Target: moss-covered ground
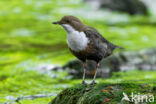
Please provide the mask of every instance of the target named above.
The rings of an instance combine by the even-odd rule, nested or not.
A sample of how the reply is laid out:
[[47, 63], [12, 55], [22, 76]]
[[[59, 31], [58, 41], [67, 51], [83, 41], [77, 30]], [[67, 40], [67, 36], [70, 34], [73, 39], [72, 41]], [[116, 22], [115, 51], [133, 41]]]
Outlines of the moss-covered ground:
[[[139, 104], [134, 102], [138, 101], [136, 99], [133, 101], [130, 96], [132, 93], [135, 94], [142, 96], [141, 95], [143, 94], [148, 96], [149, 95], [153, 96], [154, 97], [155, 90], [150, 86], [146, 84], [142, 84], [126, 83], [113, 84], [105, 83], [101, 83], [97, 85], [90, 85], [86, 86], [81, 84], [82, 85], [75, 85], [74, 87], [65, 89], [65, 90], [60, 93], [57, 97], [52, 100], [50, 104], [86, 104]], [[132, 101], [130, 101], [122, 99], [125, 97], [124, 94], [128, 96], [127, 97]], [[150, 104], [150, 102], [150, 101], [154, 104], [152, 101], [152, 100], [147, 100], [149, 103], [146, 104]], [[147, 97], [147, 99], [152, 99], [152, 97]], [[140, 101], [141, 103], [141, 100]]]
[[[66, 76], [57, 78], [52, 78], [47, 75], [42, 74], [35, 71], [28, 71], [21, 69], [17, 69], [16, 71], [10, 70], [11, 71], [6, 71], [3, 74], [1, 70], [0, 79], [1, 79], [0, 86], [0, 92], [1, 90], [0, 97], [1, 97], [0, 102], [5, 102], [10, 100], [9, 97], [18, 97], [22, 95], [24, 96], [28, 95], [45, 94], [50, 94], [50, 93], [54, 94], [54, 96], [42, 98], [38, 98], [34, 100], [21, 100], [20, 102], [23, 104], [39, 104], [39, 102], [43, 104], [50, 102], [59, 92], [68, 87], [74, 86], [76, 84], [81, 83], [81, 79], [76, 79], [72, 80], [70, 79], [66, 79]], [[148, 71], [144, 72], [145, 71], [133, 71], [129, 72], [122, 72], [116, 73], [111, 77], [113, 78], [105, 79], [97, 79], [98, 83], [106, 83], [106, 85], [109, 84], [121, 83], [144, 84], [144, 83], [148, 84], [153, 87], [156, 86], [155, 79], [156, 81], [156, 72], [152, 72]], [[127, 90], [129, 87], [130, 86], [127, 86]], [[134, 90], [129, 90], [132, 91]]]
[[[105, 10], [101, 13], [102, 17], [93, 17], [94, 12], [90, 11], [91, 7], [84, 3], [80, 0], [46, 0], [42, 1], [30, 0], [1, 0], [0, 3], [0, 103], [12, 100], [15, 97], [29, 95], [42, 94], [46, 94], [53, 93], [55, 96], [44, 98], [40, 98], [33, 100], [22, 100], [21, 103], [24, 104], [44, 104], [49, 102], [53, 98], [61, 91], [66, 88], [74, 85], [81, 82], [82, 79], [72, 80], [67, 77], [67, 72], [51, 72], [57, 77], [50, 76], [39, 71], [37, 71], [37, 66], [41, 64], [48, 64], [61, 65], [74, 58], [68, 50], [66, 43], [66, 33], [61, 27], [57, 26], [51, 24], [51, 22], [58, 20], [65, 15], [74, 15], [80, 18], [84, 23], [94, 27], [104, 36], [112, 42], [118, 45], [125, 47], [126, 49], [125, 51], [133, 50], [137, 50], [149, 48], [156, 46], [156, 34], [155, 23], [156, 17], [152, 15], [148, 17], [140, 16], [135, 16], [133, 17], [126, 14], [122, 14], [114, 12], [105, 13]], [[152, 86], [156, 77], [156, 72], [144, 71], [131, 71], [133, 72], [119, 73], [115, 73], [113, 77], [109, 79], [98, 79], [98, 82], [113, 83], [125, 82], [144, 83], [150, 83]], [[92, 13], [89, 15], [84, 15], [87, 13]]]

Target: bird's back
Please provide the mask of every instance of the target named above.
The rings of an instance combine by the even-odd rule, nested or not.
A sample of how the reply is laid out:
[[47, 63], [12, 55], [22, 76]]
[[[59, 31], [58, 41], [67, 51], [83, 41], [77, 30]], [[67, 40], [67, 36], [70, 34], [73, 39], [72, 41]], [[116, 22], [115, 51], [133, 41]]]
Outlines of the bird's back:
[[84, 32], [85, 32], [86, 36], [93, 41], [94, 45], [94, 49], [95, 47], [98, 51], [96, 52], [99, 53], [101, 55], [103, 56], [101, 57], [106, 57], [111, 55], [114, 49], [118, 48], [122, 49], [122, 47], [120, 47], [116, 45], [115, 45], [107, 40], [95, 29], [91, 27], [89, 27], [87, 26]]

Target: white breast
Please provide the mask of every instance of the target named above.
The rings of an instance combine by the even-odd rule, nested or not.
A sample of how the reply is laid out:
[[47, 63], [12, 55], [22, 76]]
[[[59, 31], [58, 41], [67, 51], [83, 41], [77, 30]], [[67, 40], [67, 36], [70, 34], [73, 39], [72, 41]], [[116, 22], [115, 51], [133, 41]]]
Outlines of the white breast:
[[89, 40], [86, 36], [84, 32], [81, 32], [77, 31], [71, 26], [67, 24], [64, 24], [62, 25], [67, 32], [67, 42], [69, 47], [73, 50], [77, 52], [84, 50], [85, 50], [89, 42]]

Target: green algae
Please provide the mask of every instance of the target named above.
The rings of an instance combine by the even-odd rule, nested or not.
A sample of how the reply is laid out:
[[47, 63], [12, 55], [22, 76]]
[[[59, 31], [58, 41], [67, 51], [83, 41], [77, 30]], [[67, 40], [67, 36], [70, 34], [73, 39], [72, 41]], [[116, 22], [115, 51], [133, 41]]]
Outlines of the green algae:
[[[54, 96], [46, 98], [40, 98], [32, 100], [21, 100], [20, 102], [23, 104], [44, 104], [50, 102], [56, 95], [67, 87], [73, 86], [76, 84], [81, 83], [81, 79], [76, 80], [66, 79], [66, 72], [60, 72], [59, 74], [57, 78], [54, 78], [45, 74], [38, 72], [34, 65], [44, 63], [59, 64], [63, 65], [68, 61], [74, 58], [70, 53], [67, 47], [66, 40], [66, 33], [61, 27], [57, 26], [51, 24], [51, 22], [58, 20], [65, 15], [69, 15], [69, 13], [62, 13], [59, 11], [67, 8], [70, 10], [81, 10], [81, 8], [85, 8], [89, 6], [83, 4], [81, 0], [77, 0], [76, 4], [70, 0], [46, 0], [42, 1], [20, 0], [11, 0], [13, 1], [5, 0], [1, 0], [0, 3], [1, 10], [0, 13], [0, 74], [0, 103], [10, 101], [6, 96], [18, 97], [22, 95], [24, 96], [29, 95], [54, 93]], [[101, 19], [89, 19], [85, 16], [76, 14], [84, 23], [94, 27], [104, 36], [112, 42], [116, 44], [124, 47], [128, 50], [138, 50], [148, 48], [155, 47], [156, 30], [154, 23], [151, 23], [151, 18], [155, 23], [155, 17], [144, 17], [136, 16], [132, 17], [125, 14], [128, 18], [128, 22], [112, 22], [112, 17], [114, 18], [119, 13], [111, 13], [111, 18], [107, 16]], [[156, 72], [142, 71], [131, 71], [133, 72], [119, 73], [115, 73], [113, 77], [108, 79], [98, 79], [99, 83], [115, 83], [126, 82], [133, 83], [131, 82], [142, 83], [148, 83], [154, 87], [156, 78], [155, 76]], [[78, 85], [77, 89], [73, 89], [72, 94], [85, 86]], [[74, 95], [73, 99], [77, 99], [78, 96]], [[93, 99], [98, 102], [98, 98]], [[93, 87], [91, 85], [88, 90]], [[58, 74], [58, 73], [53, 72], [54, 74]], [[85, 100], [84, 98], [79, 100]]]

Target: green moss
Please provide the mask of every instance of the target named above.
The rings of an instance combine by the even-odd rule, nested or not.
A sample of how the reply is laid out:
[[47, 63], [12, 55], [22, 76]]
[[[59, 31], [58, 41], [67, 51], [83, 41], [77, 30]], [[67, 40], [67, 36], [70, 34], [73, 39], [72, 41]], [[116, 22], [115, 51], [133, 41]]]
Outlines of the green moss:
[[[151, 77], [150, 79], [146, 79], [144, 76], [149, 75], [155, 75], [156, 72], [152, 72], [148, 71], [144, 72], [145, 71], [137, 71], [123, 72], [115, 73], [113, 77], [108, 79], [97, 79], [98, 83], [99, 82], [98, 86], [85, 86], [77, 83], [81, 83], [81, 79], [75, 80], [73, 80], [65, 79], [66, 73], [61, 79], [61, 75], [59, 78], [52, 78], [44, 74], [37, 73], [36, 71], [28, 70], [23, 69], [25, 68], [20, 67], [15, 70], [14, 67], [9, 66], [11, 67], [4, 67], [4, 69], [0, 71], [0, 88], [1, 92], [0, 97], [1, 97], [0, 102], [4, 102], [8, 101], [5, 96], [9, 96], [18, 97], [22, 95], [25, 96], [27, 95], [44, 94], [54, 93], [54, 96], [46, 98], [40, 98], [33, 100], [25, 100], [19, 101], [23, 104], [34, 104], [40, 102], [46, 102], [46, 103], [50, 102], [50, 100], [54, 98], [56, 94], [63, 90], [67, 87], [74, 86], [74, 87], [66, 89], [65, 92], [61, 92], [64, 94], [65, 93], [71, 95], [72, 95], [72, 97], [67, 96], [63, 99], [67, 99], [72, 98], [68, 101], [72, 104], [75, 100], [85, 101], [83, 100], [90, 98], [89, 102], [93, 102], [93, 100], [98, 102], [104, 99], [108, 98], [112, 96], [111, 94], [117, 95], [113, 98], [115, 99], [111, 102], [115, 102], [119, 100], [120, 96], [117, 96], [122, 94], [123, 88], [126, 93], [130, 93], [130, 91], [137, 92], [135, 91], [144, 92], [146, 93], [153, 88], [148, 86], [156, 86], [154, 83], [155, 83], [155, 76]], [[107, 88], [107, 86], [113, 86], [114, 84], [116, 89], [121, 90], [117, 92], [114, 90], [110, 93], [101, 93], [100, 89]], [[139, 76], [143, 76], [141, 77], [137, 78], [137, 80], [131, 78], [132, 74], [133, 75], [133, 77]], [[139, 86], [137, 84], [133, 84], [134, 82], [142, 85]], [[103, 96], [105, 97], [100, 98], [98, 97]], [[63, 75], [63, 72], [59, 73]], [[119, 83], [120, 84], [115, 84], [115, 83]], [[148, 84], [143, 84], [143, 83], [147, 83]], [[121, 79], [120, 81], [118, 80]], [[80, 97], [83, 96], [82, 98]]]
[[40, 98], [32, 100], [23, 100], [19, 102], [22, 104], [40, 104], [38, 103], [42, 104], [46, 104], [51, 101], [49, 100], [53, 98], [51, 97], [47, 97], [49, 98]]
[[[73, 10], [81, 10], [89, 7], [83, 4], [82, 0], [70, 1], [72, 0], [46, 0], [42, 1], [23, 0], [11, 0], [13, 1], [5, 0], [1, 0], [0, 3], [1, 10], [0, 11], [0, 93], [0, 103], [11, 100], [5, 97], [10, 96], [17, 97], [23, 95], [29, 95], [40, 94], [45, 93], [45, 94], [53, 92], [57, 94], [64, 89], [79, 83], [81, 83], [81, 79], [75, 80], [66, 79], [66, 72], [51, 72], [55, 75], [59, 76], [55, 78], [51, 78], [51, 76], [39, 73], [34, 65], [39, 65], [44, 63], [53, 64], [64, 64], [68, 61], [74, 58], [69, 51], [67, 47], [66, 40], [66, 33], [61, 27], [57, 26], [51, 24], [51, 22], [58, 20], [65, 15], [69, 15], [69, 13], [62, 13], [61, 11], [66, 9]], [[94, 27], [105, 37], [109, 40], [118, 45], [120, 45], [126, 48], [126, 50], [137, 50], [154, 47], [156, 46], [155, 41], [156, 37], [155, 33], [156, 33], [155, 25], [151, 23], [151, 19], [155, 23], [155, 17], [141, 17], [137, 16], [133, 17], [128, 15], [126, 15], [128, 19], [127, 23], [119, 22], [111, 22], [115, 19], [112, 18], [118, 18], [119, 13], [109, 13], [113, 15], [111, 15], [101, 19], [96, 18], [92, 19], [88, 19], [82, 15], [75, 14], [75, 16], [79, 17], [84, 23]], [[108, 79], [98, 79], [99, 83], [118, 83], [124, 82], [134, 83], [132, 82], [141, 83], [148, 83], [153, 86], [156, 79], [156, 72], [142, 71], [131, 71], [133, 72], [119, 73], [115, 73], [113, 77]], [[38, 104], [39, 101], [42, 104], [48, 103], [54, 96], [51, 98], [44, 98], [32, 100], [24, 100], [20, 102], [23, 104]], [[78, 85], [72, 89], [72, 95], [78, 90], [85, 91], [82, 90], [85, 86]], [[74, 96], [70, 102], [71, 102], [81, 95], [74, 95]], [[88, 97], [87, 95], [80, 100], [84, 101]], [[90, 99], [90, 103], [93, 99], [96, 101], [100, 100], [97, 98]], [[88, 90], [93, 91], [90, 89], [94, 86], [88, 86]], [[150, 76], [148, 78], [145, 76]]]
[[59, 94], [56, 98], [54, 98], [50, 104], [66, 104], [64, 103], [71, 104], [103, 104], [107, 103], [111, 104], [120, 103], [123, 96], [123, 92], [124, 92], [129, 95], [131, 92], [138, 93], [153, 93], [151, 88], [152, 88], [151, 86], [147, 85], [142, 85], [131, 83], [122, 83], [116, 84], [100, 83], [102, 84], [94, 85], [85, 86], [83, 85], [75, 85], [74, 87], [66, 89]]

